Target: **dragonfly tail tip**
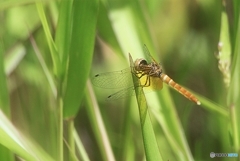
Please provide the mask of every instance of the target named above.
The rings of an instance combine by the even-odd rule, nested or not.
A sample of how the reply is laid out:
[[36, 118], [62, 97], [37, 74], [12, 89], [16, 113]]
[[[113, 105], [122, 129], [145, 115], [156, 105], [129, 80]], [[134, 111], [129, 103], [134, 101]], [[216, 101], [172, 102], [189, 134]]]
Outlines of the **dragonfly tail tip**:
[[198, 104], [196, 105], [201, 105], [201, 102], [199, 101], [195, 102]]

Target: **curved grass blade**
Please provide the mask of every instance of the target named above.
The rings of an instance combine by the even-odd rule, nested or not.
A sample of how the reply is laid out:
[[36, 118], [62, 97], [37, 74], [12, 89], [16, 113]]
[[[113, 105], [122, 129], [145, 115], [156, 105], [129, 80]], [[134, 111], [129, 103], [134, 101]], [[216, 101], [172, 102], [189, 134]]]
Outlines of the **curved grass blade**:
[[222, 116], [226, 118], [230, 117], [229, 116], [229, 114], [227, 110], [227, 109], [220, 105], [219, 105], [216, 103], [203, 96], [200, 95], [192, 91], [185, 87], [183, 88], [185, 88], [198, 97], [201, 102], [201, 106], [206, 109], [210, 111], [214, 112], [220, 116]]
[[0, 137], [1, 135], [0, 144], [1, 144], [9, 149], [13, 152], [15, 153], [26, 160], [31, 161], [42, 160], [53, 161], [54, 159], [50, 156], [48, 155], [46, 151], [45, 151], [37, 144], [33, 141], [21, 134], [6, 117], [0, 109]]
[[[140, 118], [142, 130], [143, 140], [143, 142], [145, 150], [146, 160], [149, 161], [154, 161], [158, 160], [159, 161], [163, 160], [160, 153], [156, 139], [153, 128], [149, 113], [148, 112], [148, 107], [147, 105], [145, 96], [143, 92], [143, 89], [135, 84], [134, 85], [135, 91], [138, 104]], [[133, 65], [133, 61], [131, 56], [129, 53], [129, 58], [131, 68]], [[138, 81], [138, 78], [133, 74], [132, 73], [133, 82]]]
[[51, 75], [49, 69], [48, 69], [46, 64], [43, 58], [37, 45], [33, 37], [31, 35], [30, 37], [30, 41], [32, 45], [36, 55], [39, 61], [44, 72], [49, 83], [51, 89], [55, 98], [57, 97], [57, 91], [56, 87], [54, 83], [54, 80]]
[[107, 13], [108, 12], [107, 7], [104, 6], [103, 1], [100, 1], [99, 9], [98, 22], [97, 26], [98, 30], [98, 33], [103, 40], [109, 44], [110, 44], [111, 48], [114, 49], [114, 50], [118, 55], [123, 56], [122, 53], [122, 51], [120, 47], [112, 26], [111, 21], [108, 16]]
[[43, 26], [44, 32], [45, 33], [48, 44], [52, 58], [52, 59], [54, 66], [54, 72], [56, 76], [59, 76], [60, 74], [61, 69], [59, 68], [61, 68], [59, 54], [58, 56], [57, 48], [51, 34], [49, 27], [44, 10], [43, 5], [42, 3], [36, 3], [36, 5], [41, 22]]
[[[0, 110], [4, 110], [3, 111], [8, 118], [12, 117], [11, 116], [10, 100], [9, 95], [7, 84], [6, 74], [7, 76], [9, 72], [4, 72], [7, 71], [11, 71], [13, 70], [9, 70], [10, 69], [9, 68], [4, 66], [4, 52], [3, 48], [4, 49], [2, 41], [0, 39]], [[1, 145], [0, 146], [0, 155], [2, 160], [13, 160], [14, 155], [13, 154], [13, 153], [6, 148]], [[20, 60], [22, 59], [18, 59], [18, 58], [15, 53], [12, 60]], [[13, 66], [15, 67], [16, 65], [15, 64], [11, 66], [13, 67]], [[0, 133], [1, 138], [0, 140], [2, 139], [2, 135]], [[9, 65], [11, 63], [5, 63]], [[10, 68], [12, 69], [14, 69], [15, 68]], [[16, 64], [18, 64], [17, 62]], [[9, 69], [7, 70], [5, 69]]]
[[90, 121], [93, 128], [94, 133], [99, 146], [101, 151], [102, 157], [103, 155], [103, 160], [114, 161], [115, 161], [115, 158], [110, 145], [109, 138], [107, 134], [106, 129], [104, 125], [100, 110], [95, 97], [94, 94], [90, 81], [87, 81], [87, 89], [85, 93], [86, 97], [86, 105], [87, 103], [86, 109], [89, 116]]

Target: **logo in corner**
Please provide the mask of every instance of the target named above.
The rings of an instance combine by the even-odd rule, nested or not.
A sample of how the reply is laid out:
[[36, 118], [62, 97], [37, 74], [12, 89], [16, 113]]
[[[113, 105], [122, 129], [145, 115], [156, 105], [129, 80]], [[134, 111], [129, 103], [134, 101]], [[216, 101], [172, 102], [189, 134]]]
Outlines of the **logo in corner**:
[[215, 153], [213, 152], [211, 152], [210, 155], [211, 158], [214, 158], [215, 157]]

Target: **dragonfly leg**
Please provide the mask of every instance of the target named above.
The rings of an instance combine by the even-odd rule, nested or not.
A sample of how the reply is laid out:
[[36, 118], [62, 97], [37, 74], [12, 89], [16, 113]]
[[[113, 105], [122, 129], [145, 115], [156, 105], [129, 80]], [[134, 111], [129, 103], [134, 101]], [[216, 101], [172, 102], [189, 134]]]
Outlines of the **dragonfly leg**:
[[138, 79], [143, 78], [141, 77], [145, 75], [146, 74], [141, 71], [135, 71], [135, 73], [133, 73]]
[[156, 75], [155, 74], [155, 73], [152, 68], [148, 73], [148, 74], [143, 73], [145, 74], [143, 75], [147, 75], [147, 78], [144, 85], [142, 86], [145, 87], [149, 87], [151, 85], [150, 76]]
[[148, 75], [147, 74], [147, 78], [144, 85], [142, 86], [145, 87], [149, 87], [151, 84], [150, 80], [150, 76]]

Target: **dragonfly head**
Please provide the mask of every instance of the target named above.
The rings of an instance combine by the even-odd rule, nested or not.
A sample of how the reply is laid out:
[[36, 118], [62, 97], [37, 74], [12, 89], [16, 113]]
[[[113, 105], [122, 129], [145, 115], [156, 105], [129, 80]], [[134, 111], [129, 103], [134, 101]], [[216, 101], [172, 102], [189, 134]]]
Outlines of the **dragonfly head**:
[[144, 66], [148, 65], [147, 61], [145, 59], [141, 58], [137, 59], [136, 59], [134, 63], [134, 67], [136, 71], [141, 71], [143, 67]]

